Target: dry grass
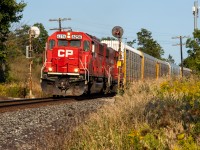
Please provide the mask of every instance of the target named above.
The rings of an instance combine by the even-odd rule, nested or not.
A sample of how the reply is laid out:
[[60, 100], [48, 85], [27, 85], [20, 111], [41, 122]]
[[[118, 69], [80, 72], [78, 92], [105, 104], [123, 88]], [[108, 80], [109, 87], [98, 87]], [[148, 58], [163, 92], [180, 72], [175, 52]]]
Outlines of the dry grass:
[[83, 150], [100, 149], [104, 150], [107, 149], [111, 150], [132, 149], [200, 149], [197, 139], [191, 132], [193, 126], [195, 126], [194, 122], [187, 122], [183, 117], [187, 118], [187, 112], [184, 107], [185, 105], [181, 100], [184, 96], [177, 96], [173, 93], [172, 95], [168, 93], [161, 95], [160, 89], [161, 85], [167, 80], [163, 79], [164, 80], [155, 81], [137, 82], [130, 86], [125, 92], [123, 96], [116, 95], [114, 104], [106, 106], [97, 113], [91, 115], [89, 120], [77, 130], [70, 139], [66, 141], [65, 149], [85, 149]]
[[[28, 97], [29, 95], [29, 70], [29, 60], [24, 56], [20, 56], [9, 60], [10, 68], [8, 83], [2, 84], [0, 86], [0, 96], [13, 97]], [[32, 92], [35, 97], [39, 97], [43, 96], [40, 85], [40, 72], [41, 66], [39, 65], [33, 65], [32, 68], [32, 88], [33, 92]]]
[[133, 130], [140, 128], [141, 124], [146, 120], [145, 116], [143, 115], [145, 107], [150, 100], [154, 97], [154, 93], [153, 93], [151, 88], [155, 88], [153, 87], [157, 85], [154, 83], [150, 83], [155, 85], [151, 86], [147, 83], [137, 82], [139, 83], [133, 83], [133, 86], [126, 90], [125, 94], [122, 96], [118, 95], [115, 99], [115, 103], [110, 106], [106, 106], [96, 114], [91, 115], [90, 120], [81, 128], [77, 131], [72, 139], [68, 142], [66, 149], [121, 149], [129, 149], [133, 146], [129, 144], [129, 140], [128, 135]]

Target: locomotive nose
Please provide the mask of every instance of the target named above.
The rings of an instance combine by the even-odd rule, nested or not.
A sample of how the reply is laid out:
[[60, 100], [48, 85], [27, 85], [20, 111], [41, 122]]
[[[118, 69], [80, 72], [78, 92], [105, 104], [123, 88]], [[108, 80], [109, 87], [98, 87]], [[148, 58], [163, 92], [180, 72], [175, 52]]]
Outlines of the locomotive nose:
[[73, 48], [69, 49], [69, 48], [67, 49], [55, 49], [53, 50], [52, 67], [55, 69], [52, 69], [56, 72], [65, 73], [78, 73], [79, 69], [78, 68], [78, 58], [77, 60], [78, 54], [78, 49]]

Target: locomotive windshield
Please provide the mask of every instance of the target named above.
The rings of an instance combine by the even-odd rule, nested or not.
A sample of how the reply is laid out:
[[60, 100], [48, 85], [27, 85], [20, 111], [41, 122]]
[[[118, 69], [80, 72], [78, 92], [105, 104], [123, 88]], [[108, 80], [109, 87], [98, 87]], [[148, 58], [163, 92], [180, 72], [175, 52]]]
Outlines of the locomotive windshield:
[[58, 40], [58, 46], [68, 46], [68, 41], [66, 40]]
[[80, 47], [81, 45], [81, 41], [79, 40], [69, 40], [59, 39], [58, 42], [58, 46], [67, 46], [76, 47]]
[[79, 40], [70, 40], [72, 41], [68, 41], [70, 42], [70, 46], [75, 47], [80, 47], [81, 45], [81, 41]]

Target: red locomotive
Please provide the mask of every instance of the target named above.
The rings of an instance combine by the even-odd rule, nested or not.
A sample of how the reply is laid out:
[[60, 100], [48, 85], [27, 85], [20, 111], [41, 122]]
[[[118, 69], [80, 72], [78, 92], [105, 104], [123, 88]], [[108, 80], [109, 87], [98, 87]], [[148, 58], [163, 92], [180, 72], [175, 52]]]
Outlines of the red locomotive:
[[107, 47], [107, 45], [102, 43], [95, 37], [83, 32], [65, 31], [57, 31], [47, 38], [48, 39], [45, 54], [45, 59], [44, 64], [41, 71], [41, 85], [43, 92], [56, 96], [56, 95], [69, 96], [77, 96], [81, 95], [85, 93], [115, 92], [117, 88], [117, 78], [118, 70], [117, 68], [118, 52], [111, 48]]

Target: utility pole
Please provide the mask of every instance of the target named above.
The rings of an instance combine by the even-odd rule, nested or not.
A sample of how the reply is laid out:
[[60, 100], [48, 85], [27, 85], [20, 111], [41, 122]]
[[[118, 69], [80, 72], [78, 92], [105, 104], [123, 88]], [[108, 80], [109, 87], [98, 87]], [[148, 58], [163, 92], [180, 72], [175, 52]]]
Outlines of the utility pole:
[[197, 29], [197, 24], [198, 12], [199, 8], [198, 7], [198, 0], [197, 0], [194, 2], [194, 6], [192, 8], [193, 13], [194, 17], [194, 30]]
[[57, 30], [62, 31], [62, 29], [72, 29], [70, 27], [66, 28], [62, 28], [61, 23], [63, 21], [71, 20], [71, 18], [60, 18], [56, 19], [49, 19], [49, 21], [55, 21], [59, 22], [59, 28], [50, 29], [53, 30]]
[[183, 45], [182, 40], [184, 38], [190, 38], [186, 36], [178, 36], [176, 37], [172, 37], [172, 39], [175, 39], [179, 38], [180, 39], [180, 43], [178, 44], [173, 45], [173, 46], [177, 46], [180, 45], [180, 49], [181, 59], [181, 75], [183, 78], [183, 57], [182, 46], [186, 44], [184, 43]]

